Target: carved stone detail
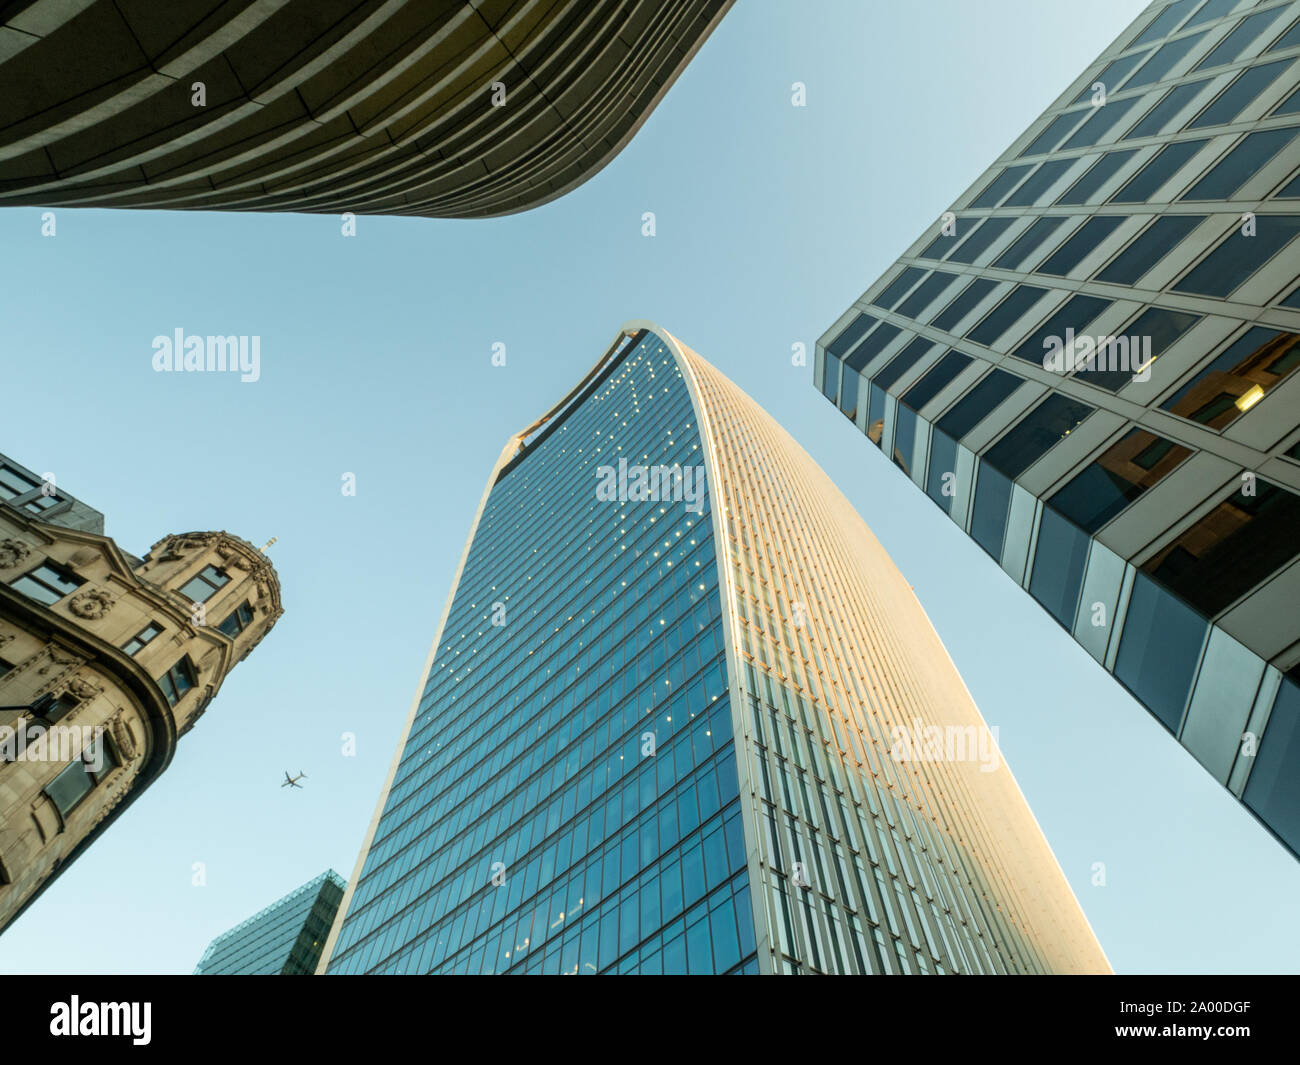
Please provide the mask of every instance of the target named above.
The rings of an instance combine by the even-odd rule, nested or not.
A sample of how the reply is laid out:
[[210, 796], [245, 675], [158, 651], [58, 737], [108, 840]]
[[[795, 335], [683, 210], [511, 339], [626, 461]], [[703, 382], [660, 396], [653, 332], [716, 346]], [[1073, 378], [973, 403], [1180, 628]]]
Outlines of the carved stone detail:
[[31, 546], [21, 540], [11, 539], [2, 539], [0, 543], [0, 569], [9, 569], [18, 566], [31, 556], [32, 552]]
[[130, 727], [121, 714], [117, 714], [110, 723], [110, 731], [123, 763], [129, 763], [134, 759], [136, 752], [136, 743]]
[[110, 593], [102, 589], [88, 589], [77, 593], [69, 600], [69, 609], [76, 616], [89, 620], [97, 620], [104, 617], [112, 608], [115, 602]]
[[176, 561], [182, 559], [187, 553], [204, 547], [211, 540], [211, 534], [191, 534], [186, 536], [169, 536], [151, 549], [151, 555], [162, 549], [161, 553], [157, 555], [157, 561], [162, 562]]
[[103, 689], [80, 676], [73, 676], [67, 683], [66, 688], [67, 692], [82, 701], [87, 701], [102, 693]]
[[45, 650], [46, 664], [37, 671], [39, 675], [46, 676], [53, 672], [65, 673], [71, 667], [81, 664], [82, 660], [77, 656], [54, 645], [48, 645]]

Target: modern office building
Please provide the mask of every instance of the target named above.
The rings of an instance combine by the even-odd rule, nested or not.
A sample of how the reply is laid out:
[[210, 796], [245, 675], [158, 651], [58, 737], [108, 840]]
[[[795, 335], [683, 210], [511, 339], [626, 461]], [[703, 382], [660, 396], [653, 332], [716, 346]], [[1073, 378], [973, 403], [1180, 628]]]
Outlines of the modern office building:
[[332, 973], [938, 973], [1109, 972], [1107, 962], [997, 747], [916, 598], [870, 531], [816, 464], [765, 412], [704, 360], [649, 322], [633, 322], [563, 401], [507, 443], [488, 479], [391, 772], [320, 969]]
[[103, 532], [103, 515], [58, 488], [50, 475], [41, 476], [0, 455], [0, 930], [16, 917], [122, 814], [171, 762], [178, 740], [196, 724], [230, 672], [260, 641], [282, 613], [278, 580], [267, 558], [252, 545], [221, 531], [163, 537], [142, 560], [126, 553]]
[[344, 893], [344, 882], [332, 869], [320, 875], [213, 940], [196, 967], [194, 975], [314, 975], [329, 931]]
[[814, 383], [890, 459], [1044, 608], [1294, 854], [1300, 849], [1300, 414], [1300, 3], [1239, 0], [1163, 0], [1150, 6], [825, 334], [816, 348]]
[[18, 0], [0, 15], [0, 206], [153, 208], [401, 215], [473, 218], [509, 214], [548, 202], [584, 182], [607, 164], [633, 136], [729, 8], [731, 0], [305, 0], [156, 3], [86, 0], [64, 3]]

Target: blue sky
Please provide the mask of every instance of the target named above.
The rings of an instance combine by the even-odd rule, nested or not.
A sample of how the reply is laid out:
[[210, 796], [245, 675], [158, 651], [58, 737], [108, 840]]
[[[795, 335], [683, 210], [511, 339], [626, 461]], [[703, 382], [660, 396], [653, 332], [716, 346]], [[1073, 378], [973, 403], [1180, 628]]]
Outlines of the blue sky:
[[[6, 418], [0, 449], [107, 513], [107, 532], [137, 555], [170, 531], [226, 529], [260, 545], [271, 537], [287, 612], [181, 744], [169, 772], [0, 939], [0, 972], [191, 972], [209, 940], [330, 866], [349, 878], [413, 694], [483, 484], [506, 438], [562, 397], [630, 318], [652, 318], [717, 365], [783, 423], [844, 490], [910, 580], [989, 723], [1117, 972], [1292, 971], [1300, 944], [1300, 867], [1092, 659], [814, 391], [810, 368], [790, 367], [791, 344], [817, 338], [1146, 5], [1138, 0], [1099, 0], [1084, 7], [1031, 0], [885, 2], [740, 0], [626, 149], [598, 176], [557, 202], [519, 216], [478, 222], [361, 217], [356, 238], [343, 238], [337, 216], [56, 210], [57, 236], [41, 237], [39, 209], [0, 210], [0, 327]], [[261, 380], [152, 372], [152, 338], [180, 327], [189, 333], [260, 335]], [[305, 791], [278, 788], [283, 770], [308, 772]], [[794, 81], [807, 84], [807, 108], [790, 106]], [[656, 236], [641, 236], [642, 212], [656, 213]], [[357, 734], [357, 756], [341, 755], [343, 732]], [[506, 344], [506, 366], [491, 365], [492, 344]], [[356, 474], [356, 497], [340, 493], [343, 474]], [[206, 887], [191, 885], [194, 862], [206, 865]], [[1106, 863], [1106, 887], [1091, 884], [1095, 862]]]

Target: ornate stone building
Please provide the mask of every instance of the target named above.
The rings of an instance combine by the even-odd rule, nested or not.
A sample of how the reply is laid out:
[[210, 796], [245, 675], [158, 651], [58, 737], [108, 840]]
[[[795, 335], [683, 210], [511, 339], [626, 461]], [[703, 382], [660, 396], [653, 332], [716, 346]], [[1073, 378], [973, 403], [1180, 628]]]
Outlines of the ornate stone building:
[[202, 715], [232, 668], [258, 644], [282, 613], [278, 579], [262, 551], [226, 532], [196, 532], [165, 536], [140, 560], [105, 536], [97, 513], [0, 455], [0, 930], [7, 925], [169, 765], [178, 740]]

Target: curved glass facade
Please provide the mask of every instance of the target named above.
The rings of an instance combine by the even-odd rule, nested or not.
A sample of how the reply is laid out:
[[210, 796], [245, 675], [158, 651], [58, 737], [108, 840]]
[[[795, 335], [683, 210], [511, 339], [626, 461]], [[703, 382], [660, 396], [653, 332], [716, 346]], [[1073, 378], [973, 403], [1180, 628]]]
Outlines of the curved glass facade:
[[754, 969], [755, 944], [740, 817], [715, 549], [707, 493], [697, 500], [601, 498], [602, 467], [695, 468], [702, 463], [699, 429], [681, 373], [664, 342], [648, 332], [639, 337], [505, 468], [491, 488], [472, 538], [420, 702], [328, 970], [332, 973], [709, 973]]
[[[324, 970], [331, 973], [879, 973], [1105, 971], [1109, 968], [996, 747], [909, 587], [857, 515], [806, 454], [733, 384], [662, 330], [634, 322], [576, 390], [504, 449], [475, 523], [433, 656]], [[941, 724], [974, 744], [941, 766], [897, 756], [897, 731]]]

